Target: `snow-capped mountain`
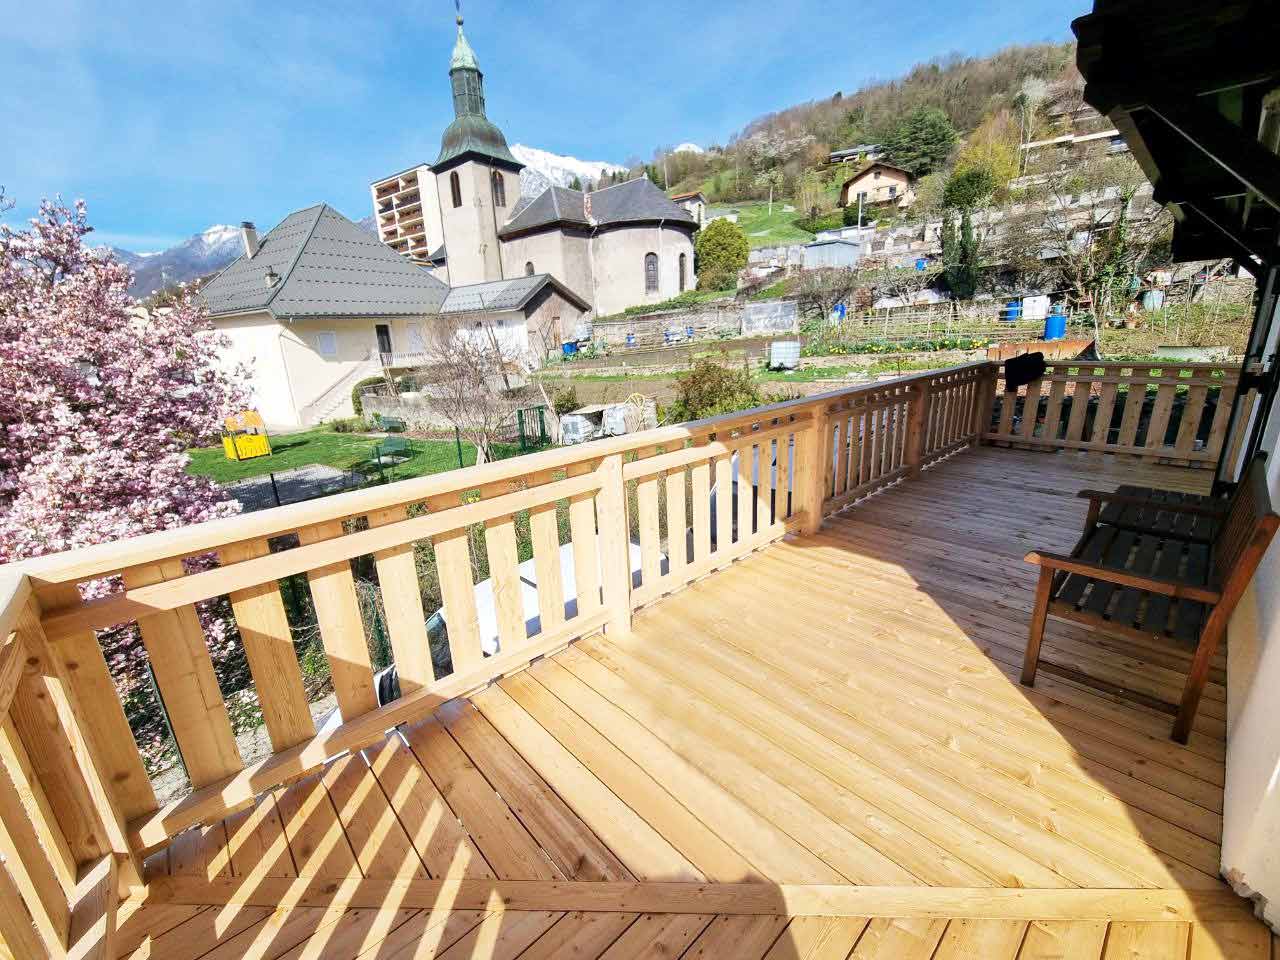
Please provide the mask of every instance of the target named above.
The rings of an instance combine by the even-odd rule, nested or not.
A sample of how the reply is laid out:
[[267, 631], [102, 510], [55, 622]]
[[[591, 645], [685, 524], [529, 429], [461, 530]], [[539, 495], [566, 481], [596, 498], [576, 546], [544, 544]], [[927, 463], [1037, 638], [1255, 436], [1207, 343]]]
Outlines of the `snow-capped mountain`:
[[174, 283], [190, 281], [218, 271], [240, 255], [242, 249], [238, 227], [227, 225], [214, 225], [176, 246], [160, 252], [138, 253], [114, 247], [106, 248], [133, 271], [135, 279], [129, 291], [135, 296], [144, 297]]
[[521, 192], [523, 197], [535, 197], [552, 184], [568, 187], [575, 177], [585, 185], [589, 181], [594, 183], [599, 181], [602, 173], [626, 172], [626, 167], [603, 161], [586, 161], [570, 156], [560, 155], [521, 144], [515, 144], [510, 147], [512, 154], [526, 167], [521, 176]]
[[706, 152], [703, 148], [691, 142], [686, 142], [680, 144], [672, 149], [671, 153], [681, 153], [683, 152], [700, 154]]

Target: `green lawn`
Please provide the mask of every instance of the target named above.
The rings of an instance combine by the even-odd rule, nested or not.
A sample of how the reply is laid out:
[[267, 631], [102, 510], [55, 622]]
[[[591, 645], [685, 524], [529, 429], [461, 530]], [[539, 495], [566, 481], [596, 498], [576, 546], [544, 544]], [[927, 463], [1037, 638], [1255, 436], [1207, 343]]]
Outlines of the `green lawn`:
[[891, 373], [896, 374], [904, 374], [926, 370], [937, 369], [940, 364], [926, 359], [920, 360], [885, 360], [866, 365], [852, 365], [809, 367], [791, 371], [761, 371], [757, 376], [762, 380], [768, 382], [806, 382], [828, 379], [841, 379], [855, 375], [874, 376]]
[[739, 212], [737, 224], [747, 238], [752, 248], [802, 243], [806, 243], [814, 239], [814, 234], [795, 227], [793, 221], [804, 215], [798, 210], [784, 211], [784, 203], [775, 201], [771, 215], [767, 203], [725, 205]]
[[[272, 455], [239, 462], [227, 460], [221, 446], [189, 450], [191, 461], [187, 469], [192, 474], [209, 477], [220, 485], [309, 465], [322, 464], [342, 470], [357, 469], [368, 475], [376, 475], [379, 469], [371, 461], [377, 439], [356, 434], [337, 433], [327, 428], [271, 436]], [[440, 472], [458, 467], [456, 446], [453, 441], [444, 441], [413, 439], [411, 443], [415, 452], [412, 458], [388, 468], [398, 480]], [[462, 448], [464, 466], [474, 465], [476, 457], [474, 445], [464, 442]]]

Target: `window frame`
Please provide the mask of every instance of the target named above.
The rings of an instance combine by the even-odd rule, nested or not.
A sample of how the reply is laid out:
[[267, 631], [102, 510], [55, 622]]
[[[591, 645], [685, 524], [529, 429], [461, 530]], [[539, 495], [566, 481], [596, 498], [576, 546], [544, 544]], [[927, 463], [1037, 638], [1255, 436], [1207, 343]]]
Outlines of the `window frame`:
[[532, 261], [526, 261], [525, 268], [525, 276], [534, 276], [536, 272], [534, 265]]
[[491, 171], [491, 191], [495, 208], [506, 208], [505, 185], [505, 179], [499, 170], [495, 169]]
[[645, 254], [644, 263], [645, 294], [660, 292], [660, 271], [658, 255], [652, 251]]
[[[314, 333], [316, 351], [318, 355], [327, 359], [338, 357], [338, 340], [336, 330], [323, 330]], [[327, 341], [332, 344], [332, 350], [325, 351], [324, 345]]]
[[460, 178], [457, 171], [455, 170], [450, 172], [450, 186], [452, 206], [455, 209], [462, 207], [462, 198]]
[[678, 293], [682, 293], [686, 290], [687, 278], [687, 253], [681, 252], [678, 258], [678, 280], [679, 286]]

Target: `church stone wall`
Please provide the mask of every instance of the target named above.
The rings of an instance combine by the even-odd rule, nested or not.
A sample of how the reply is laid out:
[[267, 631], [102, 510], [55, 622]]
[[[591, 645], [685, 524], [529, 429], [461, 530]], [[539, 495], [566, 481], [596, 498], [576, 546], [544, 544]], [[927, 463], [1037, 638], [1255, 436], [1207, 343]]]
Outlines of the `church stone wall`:
[[[654, 226], [615, 227], [597, 234], [592, 240], [591, 260], [594, 266], [594, 303], [596, 316], [608, 316], [631, 306], [668, 300], [680, 293], [678, 272], [679, 256], [683, 253], [686, 258], [686, 290], [696, 286], [693, 243], [687, 229]], [[657, 253], [659, 263], [658, 291], [646, 291], [645, 258], [649, 252]]]

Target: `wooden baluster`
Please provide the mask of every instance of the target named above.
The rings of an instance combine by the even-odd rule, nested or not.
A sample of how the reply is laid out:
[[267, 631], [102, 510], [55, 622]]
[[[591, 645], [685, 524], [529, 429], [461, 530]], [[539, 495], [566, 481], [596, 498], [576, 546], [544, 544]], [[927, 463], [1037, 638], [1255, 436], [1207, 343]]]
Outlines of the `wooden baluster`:
[[17, 885], [24, 893], [25, 901], [39, 935], [52, 953], [66, 946], [70, 915], [67, 894], [52, 864], [42, 848], [37, 832], [21, 799], [18, 787], [23, 778], [20, 771], [14, 771], [7, 768], [0, 772], [0, 858], [5, 862]]
[[883, 409], [877, 405], [868, 409], [867, 419], [868, 435], [866, 446], [863, 483], [871, 482], [879, 477], [880, 459], [880, 449], [883, 439], [882, 417]]
[[[661, 575], [660, 532], [658, 505], [658, 475], [650, 475], [637, 480], [636, 493], [638, 535], [641, 551], [641, 581], [646, 593], [650, 593], [656, 586]], [[654, 455], [654, 449], [650, 448], [640, 452], [641, 459]]]
[[848, 467], [845, 488], [839, 493], [845, 493], [861, 484], [865, 416], [865, 405], [855, 408], [849, 421], [849, 436]]
[[[374, 559], [390, 643], [402, 696], [430, 685], [434, 677], [427, 632], [414, 544], [407, 543], [375, 552]], [[408, 518], [407, 506], [398, 506], [384, 510], [371, 512], [367, 517], [370, 528], [396, 523]]]
[[686, 470], [682, 467], [668, 471], [665, 476], [665, 499], [667, 530], [667, 548], [669, 571], [674, 583], [685, 583], [685, 572], [689, 564], [687, 529]]
[[1105, 383], [1101, 385], [1099, 401], [1096, 411], [1090, 442], [1092, 446], [1098, 449], [1104, 449], [1110, 445], [1110, 426], [1114, 413], [1114, 408], [1117, 391], [1117, 383]]
[[486, 520], [485, 531], [486, 551], [494, 600], [500, 651], [505, 654], [516, 650], [528, 641], [523, 599], [523, 585], [518, 569], [519, 562], [514, 517], [508, 515]]
[[632, 613], [631, 602], [632, 581], [626, 506], [626, 492], [623, 480], [621, 454], [614, 454], [603, 459], [598, 469], [601, 482], [601, 489], [596, 502], [604, 604], [608, 614], [606, 629], [610, 634], [630, 634]]
[[1038, 416], [1039, 404], [1043, 383], [1043, 378], [1037, 378], [1027, 385], [1024, 401], [1022, 421], [1020, 425], [1019, 438], [1026, 440], [1034, 439]]
[[17, 960], [41, 960], [45, 958], [64, 957], [65, 952], [61, 944], [50, 945], [39, 934], [26, 907], [22, 890], [12, 872], [12, 864], [0, 860], [0, 951]]
[[566, 622], [564, 588], [560, 554], [558, 510], [555, 502], [530, 508], [530, 529], [536, 576], [541, 633], [545, 635], [560, 628]]
[[117, 913], [119, 904], [118, 887], [118, 859], [113, 855], [107, 855], [83, 870], [70, 922], [71, 957], [75, 960], [115, 960], [117, 953], [115, 942]]
[[[315, 730], [308, 704], [290, 629], [277, 583], [271, 582], [231, 593], [230, 600], [257, 692], [260, 707], [274, 751], [284, 750], [314, 736]], [[271, 551], [266, 538], [227, 545], [219, 551], [219, 561], [224, 566], [267, 555]]]
[[[464, 527], [432, 537], [442, 604], [446, 614], [449, 652], [453, 673], [466, 674], [480, 667], [483, 658], [475, 597], [469, 530]], [[453, 493], [429, 499], [428, 506], [430, 512], [440, 512], [462, 504], [461, 494]]]
[[716, 551], [718, 555], [727, 556], [732, 552], [732, 528], [734, 517], [733, 513], [734, 507], [732, 493], [733, 479], [731, 455], [719, 457], [715, 463], [715, 477], [717, 508], [716, 513]]
[[[242, 763], [208, 649], [206, 637], [194, 604], [141, 618], [138, 625], [174, 736], [193, 786], [199, 788], [238, 771]], [[135, 588], [185, 576], [182, 560], [166, 560], [157, 564], [125, 570], [123, 577], [126, 588]]]
[[774, 481], [774, 445], [772, 439], [766, 439], [757, 444], [757, 457], [755, 511], [755, 531], [758, 536], [763, 536], [771, 522], [772, 485]]
[[1001, 439], [1012, 436], [1012, 425], [1017, 396], [1017, 392], [1007, 390], [1000, 395], [1001, 403], [1000, 413], [996, 433]]
[[[106, 780], [118, 806], [126, 820], [150, 813], [157, 809], [158, 803], [96, 634], [90, 629], [65, 635], [57, 641], [66, 666], [70, 689], [86, 715], [94, 717], [94, 734]], [[73, 582], [40, 588], [37, 593], [44, 608], [76, 606], [82, 602], [77, 586]]]
[[1139, 370], [1135, 368], [1127, 384], [1128, 390], [1117, 442], [1117, 446], [1130, 448], [1136, 446], [1136, 437], [1144, 404], [1147, 396], [1147, 381], [1143, 379]]
[[834, 496], [840, 496], [849, 488], [851, 444], [851, 429], [854, 421], [847, 410], [842, 410], [836, 423], [832, 441], [835, 456], [833, 469], [834, 473]]
[[690, 470], [692, 497], [692, 516], [694, 551], [694, 560], [700, 569], [705, 570], [710, 553], [711, 529], [710, 507], [711, 465], [709, 461], [703, 461], [693, 465]]
[[1187, 402], [1183, 409], [1175, 443], [1175, 454], [1183, 459], [1195, 453], [1195, 443], [1208, 395], [1208, 386], [1202, 384], [1189, 387]]
[[1171, 415], [1177, 388], [1172, 384], [1160, 384], [1157, 389], [1156, 397], [1148, 425], [1144, 446], [1148, 449], [1156, 450], [1166, 448], [1165, 439]]
[[1205, 448], [1206, 459], [1213, 463], [1219, 459], [1223, 446], [1238, 386], [1233, 382], [1227, 382], [1220, 388]]
[[[601, 608], [599, 547], [596, 523], [596, 493], [592, 491], [574, 496], [570, 499], [568, 509], [574, 564], [574, 573], [577, 616], [590, 616]], [[567, 472], [570, 477], [580, 476], [592, 469], [589, 464], [579, 463], [570, 467]]]
[[753, 470], [754, 446], [749, 440], [737, 447], [738, 465], [737, 504], [738, 545], [743, 545], [751, 539], [753, 528], [755, 511], [754, 507]]
[[[371, 664], [349, 559], [344, 559], [307, 572], [322, 641], [328, 660], [340, 713], [344, 721], [350, 721], [378, 707]], [[341, 521], [330, 521], [297, 531], [300, 543], [307, 545], [341, 537], [343, 533]]]
[[775, 493], [774, 512], [775, 522], [783, 522], [789, 515], [789, 508], [792, 448], [792, 435], [789, 431], [781, 434], [777, 437], [776, 455], [777, 459], [777, 488]]
[[70, 897], [76, 888], [78, 867], [43, 787], [35, 775], [33, 766], [6, 707], [0, 727], [0, 764], [11, 778], [42, 846], [49, 857], [65, 896]]

